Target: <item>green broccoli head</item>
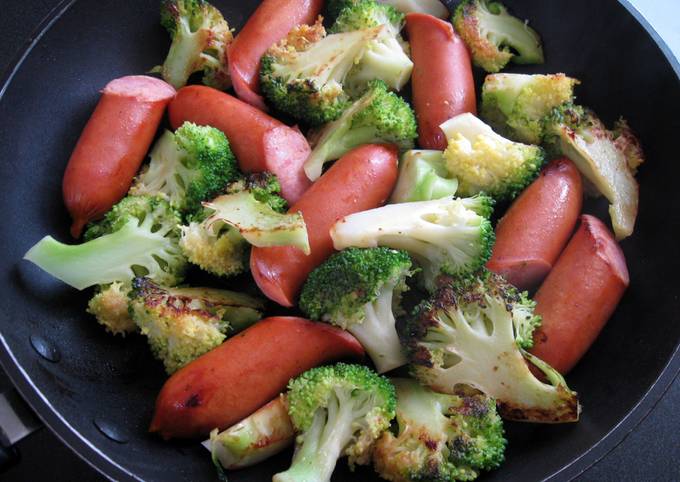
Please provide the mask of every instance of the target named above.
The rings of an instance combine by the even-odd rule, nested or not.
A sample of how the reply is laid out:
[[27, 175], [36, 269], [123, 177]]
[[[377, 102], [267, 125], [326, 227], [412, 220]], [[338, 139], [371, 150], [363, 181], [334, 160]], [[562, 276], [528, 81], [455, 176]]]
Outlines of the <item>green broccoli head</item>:
[[338, 459], [345, 454], [350, 465], [369, 463], [372, 444], [388, 428], [395, 414], [396, 401], [394, 388], [389, 380], [376, 374], [365, 366], [340, 364], [318, 367], [307, 371], [290, 382], [288, 395], [289, 413], [298, 435], [292, 463], [289, 469], [274, 476], [273, 482], [299, 482], [304, 480], [329, 481]]
[[472, 114], [465, 113], [451, 119], [440, 126], [448, 139], [448, 146], [444, 154], [444, 159], [449, 172], [458, 178], [458, 195], [469, 196], [483, 192], [499, 200], [511, 200], [533, 181], [540, 171], [545, 159], [545, 153], [540, 147], [511, 141], [497, 134], [487, 125]]
[[131, 316], [143, 335], [147, 337], [154, 356], [163, 362], [167, 372], [170, 374], [207, 352], [221, 344], [228, 335], [246, 328], [261, 319], [264, 306], [262, 301], [243, 294], [222, 290], [203, 288], [165, 288], [154, 283], [147, 278], [135, 278], [132, 283], [129, 308]]
[[58, 279], [80, 290], [93, 285], [107, 285], [114, 282], [129, 282], [136, 276], [144, 275], [160, 283], [171, 286], [182, 281], [187, 263], [178, 246], [180, 217], [164, 198], [157, 196], [134, 196], [124, 198], [109, 211], [103, 220], [89, 227], [86, 234], [87, 242], [79, 245], [66, 245], [58, 242], [50, 236], [46, 236], [26, 253], [25, 258]]
[[87, 312], [95, 316], [98, 322], [111, 334], [124, 336], [137, 331], [137, 327], [131, 318], [128, 310], [129, 292], [131, 287], [129, 282], [114, 282], [109, 285], [99, 286], [94, 295], [88, 302]]
[[496, 410], [495, 403], [492, 399], [481, 394], [459, 395], [437, 393], [420, 385], [417, 381], [410, 379], [392, 379], [397, 395], [396, 417], [399, 431], [395, 434], [387, 430], [377, 442], [373, 454], [373, 462], [377, 472], [385, 479], [394, 481], [435, 480], [439, 481], [470, 480], [477, 478], [481, 470], [493, 470], [503, 462], [506, 443], [502, 422]]
[[379, 373], [386, 372], [406, 363], [395, 325], [395, 311], [398, 307], [401, 293], [407, 289], [405, 281], [413, 272], [411, 260], [406, 252], [379, 247], [366, 249], [350, 248], [335, 254], [310, 274], [302, 290], [300, 298], [300, 308], [309, 318], [329, 322], [349, 331], [360, 341], [373, 361]]
[[285, 213], [288, 209], [288, 204], [286, 200], [281, 197], [281, 187], [276, 175], [269, 172], [263, 172], [259, 173], [252, 173], [245, 176], [241, 179], [229, 185], [226, 191], [229, 195], [246, 190], [251, 192], [257, 201], [266, 204], [273, 210], [279, 213]]
[[563, 74], [559, 73], [550, 75], [502, 74], [494, 74], [486, 76], [482, 89], [481, 116], [495, 129], [502, 134], [516, 141], [532, 144], [540, 144], [544, 136], [544, 119], [554, 108], [573, 101], [574, 96], [573, 89], [580, 82]]
[[[464, 280], [441, 277], [435, 294], [417, 308], [409, 321], [404, 335], [412, 365], [412, 374], [421, 382], [438, 392], [454, 394], [459, 386], [470, 386], [496, 399], [500, 413], [507, 419], [522, 421], [550, 423], [574, 422], [578, 420], [580, 411], [577, 394], [571, 390], [558, 372], [520, 347], [521, 339], [532, 328], [521, 321], [531, 314], [522, 296], [500, 276], [484, 271], [479, 276]], [[544, 373], [549, 383], [544, 383], [535, 377], [529, 368], [529, 362]]]
[[200, 212], [202, 202], [211, 199], [225, 189], [228, 184], [240, 176], [236, 160], [225, 135], [217, 129], [206, 126], [199, 126], [186, 121], [174, 134], [167, 130], [156, 144], [150, 155], [151, 161], [138, 177], [130, 191], [132, 195], [147, 194], [163, 194], [168, 198], [172, 206], [179, 210], [186, 218]]
[[527, 23], [509, 14], [504, 5], [500, 2], [488, 0], [463, 0], [456, 9], [452, 21], [456, 30], [471, 51], [474, 63], [488, 72], [499, 72], [510, 60], [519, 64], [540, 64], [544, 62], [543, 50], [540, 37]]
[[399, 164], [399, 176], [394, 190], [391, 196], [391, 203], [398, 203], [435, 200], [454, 195], [458, 187], [458, 180], [450, 174], [444, 162], [443, 152], [435, 150], [408, 150], [402, 157]]
[[294, 28], [287, 37], [269, 49], [262, 58], [260, 75], [261, 89], [267, 99], [278, 109], [290, 115], [294, 118], [317, 126], [337, 119], [348, 106], [350, 102], [350, 95], [346, 92], [344, 84], [349, 72], [363, 55], [370, 42], [382, 35], [383, 27], [328, 35], [319, 20], [314, 26], [301, 25]]
[[354, 0], [344, 4], [340, 9], [330, 30], [331, 33], [336, 33], [347, 32], [372, 28], [384, 25], [388, 27], [390, 33], [394, 36], [398, 35], [402, 28], [405, 21], [405, 15], [392, 6], [372, 0]]
[[409, 104], [397, 95], [389, 91], [384, 81], [371, 81], [365, 94], [357, 100], [335, 121], [328, 124], [315, 134], [314, 147], [304, 167], [306, 174], [312, 181], [321, 176], [323, 166], [326, 162], [337, 159], [354, 148], [367, 143], [393, 143], [403, 150], [411, 149], [417, 136], [417, 125], [415, 115]]
[[173, 40], [165, 61], [160, 70], [164, 79], [176, 88], [184, 87], [192, 73], [203, 72], [203, 83], [212, 87], [223, 90], [228, 89], [231, 85], [228, 69], [227, 48], [233, 40], [233, 34], [219, 10], [204, 0], [164, 0], [161, 4], [160, 16], [162, 25], [168, 32]]
[[482, 194], [472, 198], [458, 199], [451, 197], [428, 201], [393, 204], [347, 216], [336, 223], [330, 230], [334, 245], [338, 250], [353, 246], [365, 248], [383, 246], [407, 251], [422, 269], [421, 280], [426, 289], [435, 290], [436, 279], [441, 273], [464, 277], [478, 270], [489, 259], [495, 238], [493, 228], [489, 220], [494, 200]]

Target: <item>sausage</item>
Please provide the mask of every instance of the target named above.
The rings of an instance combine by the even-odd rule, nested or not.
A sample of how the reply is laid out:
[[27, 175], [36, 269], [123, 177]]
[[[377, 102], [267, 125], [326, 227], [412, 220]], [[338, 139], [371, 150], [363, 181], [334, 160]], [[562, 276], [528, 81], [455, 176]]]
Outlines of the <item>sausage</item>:
[[166, 381], [157, 398], [154, 415], [149, 430], [160, 434], [163, 439], [204, 437], [215, 428], [224, 429], [245, 418], [284, 390], [290, 379], [311, 368], [324, 363], [345, 358], [362, 358], [364, 354], [361, 344], [347, 332], [326, 324], [295, 317], [271, 317], [262, 320], [179, 370]]
[[522, 192], [496, 226], [496, 240], [491, 258], [487, 263], [487, 269], [503, 276], [512, 284], [522, 290], [535, 288], [548, 274], [572, 234], [581, 211], [583, 196], [581, 178], [578, 170], [570, 160], [564, 158], [554, 160], [544, 168], [536, 180]]
[[87, 223], [101, 217], [126, 194], [153, 140], [167, 105], [175, 94], [175, 89], [162, 80], [145, 76], [127, 76], [110, 81], [102, 91], [102, 96], [79, 138], [66, 168], [62, 186], [64, 202], [73, 220], [71, 234], [77, 238]]
[[263, 55], [268, 49], [286, 36], [297, 25], [314, 23], [323, 6], [323, 0], [264, 0], [250, 17], [227, 50], [230, 75], [237, 95], [240, 99], [262, 110], [267, 110], [264, 102], [259, 93], [259, 82], [260, 60]]
[[276, 174], [282, 189], [282, 196], [290, 203], [295, 203], [311, 184], [304, 171], [303, 166], [311, 150], [305, 137], [296, 129], [290, 127], [232, 96], [209, 87], [195, 85], [180, 89], [168, 109], [171, 126], [175, 129], [187, 121], [202, 125], [209, 125], [223, 131], [228, 138], [241, 169], [246, 172], [259, 172], [268, 171]]
[[408, 33], [414, 67], [412, 78], [412, 97], [419, 128], [419, 144], [422, 149], [444, 150], [447, 146], [447, 140], [439, 126], [454, 116], [468, 112], [476, 114], [475, 88], [469, 52], [464, 43], [454, 31], [451, 23], [426, 14], [409, 12], [406, 16], [406, 29]]
[[274, 301], [284, 306], [292, 307], [301, 288], [310, 272], [328, 258], [334, 251], [333, 244], [329, 231], [336, 221], [349, 214], [378, 207], [386, 201], [394, 187], [398, 175], [397, 160], [398, 153], [396, 147], [384, 145], [365, 145], [347, 153], [316, 181], [297, 203], [291, 207], [290, 212], [302, 212], [307, 228], [311, 252], [308, 256], [295, 247], [252, 248], [250, 266], [253, 277], [264, 294]]
[[585, 353], [613, 313], [629, 283], [629, 276], [624, 255], [609, 229], [598, 219], [589, 215], [583, 215], [579, 227], [535, 296], [536, 306], [535, 312], [542, 317], [542, 326], [535, 332], [532, 353], [549, 364], [562, 374], [567, 373]]

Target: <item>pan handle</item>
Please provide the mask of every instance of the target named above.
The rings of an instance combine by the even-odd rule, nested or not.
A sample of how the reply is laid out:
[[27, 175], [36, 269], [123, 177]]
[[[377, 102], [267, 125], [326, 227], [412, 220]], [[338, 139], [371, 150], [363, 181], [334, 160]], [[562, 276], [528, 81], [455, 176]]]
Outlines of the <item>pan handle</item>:
[[43, 426], [40, 420], [36, 417], [28, 406], [15, 390], [11, 389], [0, 394], [0, 474], [19, 461], [19, 452], [15, 445], [18, 442]]

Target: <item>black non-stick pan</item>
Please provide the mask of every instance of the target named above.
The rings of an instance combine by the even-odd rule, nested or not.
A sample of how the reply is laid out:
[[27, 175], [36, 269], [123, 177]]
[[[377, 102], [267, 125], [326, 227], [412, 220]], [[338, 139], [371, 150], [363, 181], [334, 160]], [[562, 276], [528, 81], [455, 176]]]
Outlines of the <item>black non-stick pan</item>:
[[[0, 260], [2, 310], [0, 316], [0, 361], [25, 400], [54, 432], [84, 459], [111, 478], [162, 481], [212, 480], [216, 477], [207, 452], [196, 444], [166, 444], [146, 432], [156, 395], [166, 377], [160, 364], [152, 359], [142, 337], [115, 338], [108, 335], [84, 312], [89, 293], [79, 293], [20, 260], [29, 247], [47, 233], [67, 241], [69, 221], [61, 200], [61, 176], [72, 149], [98, 98], [98, 90], [116, 76], [144, 73], [163, 60], [169, 41], [158, 23], [158, 0], [63, 1], [45, 22], [17, 66], [3, 81], [0, 102], [0, 238], [3, 253]], [[633, 282], [613, 318], [585, 358], [568, 377], [569, 385], [580, 393], [584, 410], [579, 424], [557, 426], [506, 424], [510, 442], [505, 465], [484, 480], [527, 481], [547, 478], [566, 479], [580, 473], [613, 448], [641, 420], [679, 371], [680, 322], [678, 233], [680, 226], [680, 164], [678, 160], [680, 128], [680, 70], [649, 26], [632, 14], [630, 5], [612, 0], [507, 0], [519, 15], [528, 17], [544, 38], [547, 64], [516, 70], [524, 72], [564, 72], [581, 80], [577, 100], [594, 108], [608, 123], [623, 114], [641, 138], [649, 160], [640, 171], [641, 204], [635, 235], [622, 242]], [[266, 480], [289, 463], [289, 451], [256, 467], [229, 475], [233, 482]], [[214, 0], [236, 29], [242, 24], [257, 5], [256, 0]], [[369, 468], [352, 474], [340, 462], [334, 481], [377, 480]], [[602, 216], [605, 204], [588, 204], [588, 209]]]

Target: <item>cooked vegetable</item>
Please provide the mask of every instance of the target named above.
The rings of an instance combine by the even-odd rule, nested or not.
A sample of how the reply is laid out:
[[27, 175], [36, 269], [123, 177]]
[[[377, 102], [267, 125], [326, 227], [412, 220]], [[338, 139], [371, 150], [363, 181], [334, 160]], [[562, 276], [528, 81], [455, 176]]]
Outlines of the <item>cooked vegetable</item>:
[[65, 245], [47, 235], [29, 250], [24, 257], [53, 276], [79, 290], [92, 286], [132, 280], [138, 274], [143, 274], [157, 282], [167, 285], [174, 285], [182, 280], [187, 263], [178, 246], [179, 224], [180, 220], [177, 214], [163, 198], [151, 196], [134, 196], [125, 198], [113, 207], [101, 222], [91, 225], [85, 235], [86, 242], [79, 245]]
[[529, 27], [527, 21], [523, 21], [509, 14], [504, 5], [500, 2], [488, 0], [463, 0], [456, 9], [452, 20], [456, 30], [468, 46], [472, 54], [474, 63], [488, 72], [499, 72], [510, 60], [519, 64], [542, 64], [544, 60], [543, 51], [540, 37], [536, 31]]
[[[405, 14], [414, 12], [427, 14], [444, 19], [449, 16], [449, 12], [446, 6], [438, 0], [376, 0], [380, 3], [390, 5], [399, 11]], [[347, 6], [357, 2], [357, 0], [330, 0], [326, 2], [326, 18], [331, 21], [335, 21], [341, 10]]]
[[374, 466], [382, 478], [397, 482], [422, 481], [467, 481], [475, 479], [482, 470], [492, 470], [499, 467], [503, 461], [506, 444], [502, 422], [497, 412], [494, 400], [481, 394], [459, 395], [437, 393], [420, 385], [417, 381], [410, 379], [390, 379], [396, 389], [397, 398], [396, 417], [399, 432], [395, 434], [386, 430], [376, 444], [373, 455]]
[[478, 270], [489, 258], [494, 239], [494, 232], [489, 219], [493, 206], [493, 199], [480, 194], [472, 198], [458, 199], [451, 197], [436, 200], [388, 205], [383, 207], [346, 216], [334, 225], [331, 232], [335, 248], [339, 250], [352, 246], [359, 247], [386, 246], [395, 249], [403, 249], [413, 256], [422, 269], [422, 281], [427, 290], [434, 290], [436, 278], [442, 273], [463, 276]]
[[160, 70], [164, 79], [176, 88], [186, 85], [189, 76], [196, 72], [202, 72], [204, 84], [224, 91], [232, 85], [229, 76], [227, 56], [227, 49], [233, 38], [232, 32], [219, 10], [205, 0], [163, 0], [161, 4], [161, 24], [168, 32], [172, 39], [172, 44], [163, 65]]
[[368, 83], [376, 79], [384, 81], [391, 89], [400, 90], [408, 81], [414, 66], [407, 53], [408, 45], [399, 34], [404, 24], [404, 15], [393, 7], [373, 0], [353, 0], [341, 9], [330, 31], [334, 33], [348, 32], [385, 26], [379, 39], [371, 42], [364, 54], [350, 72], [346, 80], [346, 84], [350, 92], [356, 95], [362, 93]]
[[221, 432], [217, 429], [212, 431], [209, 439], [202, 443], [211, 453], [213, 462], [218, 468], [235, 469], [246, 467], [256, 464], [278, 453], [294, 442], [295, 434], [288, 412], [286, 396], [280, 395], [238, 423]]
[[481, 115], [496, 131], [516, 141], [531, 144], [540, 144], [545, 134], [543, 119], [555, 108], [574, 99], [574, 86], [580, 84], [578, 80], [560, 73], [551, 75], [501, 74], [487, 75], [482, 88]]
[[307, 481], [326, 482], [330, 480], [338, 458], [346, 455], [351, 468], [355, 464], [367, 464], [370, 459], [371, 447], [380, 434], [390, 426], [390, 421], [395, 417], [395, 390], [389, 381], [363, 366], [338, 363], [337, 365], [312, 368], [289, 383], [289, 411], [294, 427], [299, 433], [291, 467], [284, 472], [276, 474], [273, 478], [274, 482], [298, 482]]
[[[578, 421], [580, 409], [576, 393], [570, 390], [561, 375], [547, 364], [519, 347], [529, 339], [536, 323], [531, 304], [500, 276], [485, 272], [480, 277], [455, 284], [450, 280], [440, 280], [439, 288], [433, 297], [419, 306], [408, 326], [409, 349], [413, 374], [423, 383], [438, 392], [453, 393], [457, 385], [469, 385], [496, 399], [500, 413], [509, 420], [554, 423]], [[544, 374], [549, 383], [543, 383], [532, 374], [527, 362], [531, 363]]]
[[331, 323], [348, 331], [358, 339], [373, 361], [379, 373], [384, 373], [407, 363], [395, 326], [395, 312], [398, 312], [401, 293], [408, 289], [404, 280], [413, 273], [411, 260], [406, 252], [383, 248], [373, 248], [365, 249], [349, 248], [334, 255], [311, 273], [302, 289], [299, 305], [301, 310], [310, 318]]
[[95, 294], [88, 303], [87, 312], [95, 316], [98, 322], [110, 333], [114, 335], [120, 334], [122, 336], [137, 331], [137, 327], [129, 314], [128, 306], [129, 304], [129, 292], [131, 287], [129, 282], [114, 282], [109, 285], [99, 286]]
[[367, 92], [342, 113], [340, 118], [324, 126], [315, 136], [316, 140], [311, 154], [304, 166], [307, 176], [312, 180], [316, 180], [321, 174], [323, 166], [326, 162], [340, 158], [348, 151], [363, 144], [378, 143], [392, 143], [404, 150], [412, 148], [417, 134], [416, 118], [409, 105], [400, 97], [388, 91], [386, 85], [381, 81], [372, 81]]
[[443, 155], [448, 171], [459, 179], [458, 194], [462, 196], [469, 196], [483, 192], [499, 200], [508, 200], [513, 198], [532, 182], [538, 173], [544, 161], [544, 152], [540, 147], [513, 142], [497, 134], [486, 124], [471, 114], [467, 113], [452, 118], [441, 126], [448, 140], [448, 146]]
[[130, 313], [142, 334], [146, 336], [154, 356], [163, 362], [167, 372], [171, 374], [191, 361], [221, 344], [227, 336], [244, 329], [261, 319], [264, 306], [262, 301], [244, 294], [223, 290], [204, 288], [165, 288], [154, 283], [147, 278], [135, 278], [132, 283], [133, 290], [130, 295]]
[[[229, 276], [241, 273], [247, 269], [250, 245], [237, 229], [222, 221], [213, 219], [211, 215], [214, 211], [206, 208], [186, 226], [181, 226], [182, 234], [179, 245], [187, 259], [205, 270], [218, 276]], [[281, 189], [276, 177], [268, 172], [249, 175], [229, 185], [226, 191], [232, 194], [244, 192], [249, 194], [248, 203], [259, 206], [264, 203], [267, 207], [262, 209], [267, 210], [271, 209], [278, 213], [286, 211], [287, 203], [279, 195]]]
[[293, 29], [285, 39], [270, 48], [263, 57], [261, 63], [261, 89], [268, 100], [278, 109], [297, 119], [302, 120], [312, 125], [320, 125], [338, 118], [349, 105], [350, 97], [345, 90], [344, 84], [350, 71], [363, 56], [370, 43], [384, 35], [386, 27], [381, 26], [370, 29], [327, 35], [320, 20], [313, 26], [301, 25]]
[[237, 164], [226, 136], [217, 129], [185, 122], [174, 134], [167, 130], [156, 144], [150, 155], [151, 161], [138, 177], [130, 191], [132, 195], [151, 194], [162, 194], [168, 198], [171, 205], [185, 215], [195, 215], [201, 208], [201, 202], [211, 199], [224, 190], [228, 183], [235, 180], [239, 174]]
[[644, 159], [639, 143], [624, 121], [619, 121], [616, 132], [609, 131], [595, 113], [583, 107], [566, 104], [553, 110], [546, 120], [546, 143], [551, 151], [565, 155], [572, 160], [597, 191], [606, 197], [610, 204], [609, 212], [616, 237], [620, 241], [633, 233], [639, 202], [638, 184], [634, 177], [634, 172]]
[[458, 180], [450, 174], [444, 162], [443, 152], [435, 150], [409, 150], [401, 157], [399, 177], [394, 191], [391, 197], [391, 203], [397, 203], [434, 200], [454, 195], [458, 187]]

